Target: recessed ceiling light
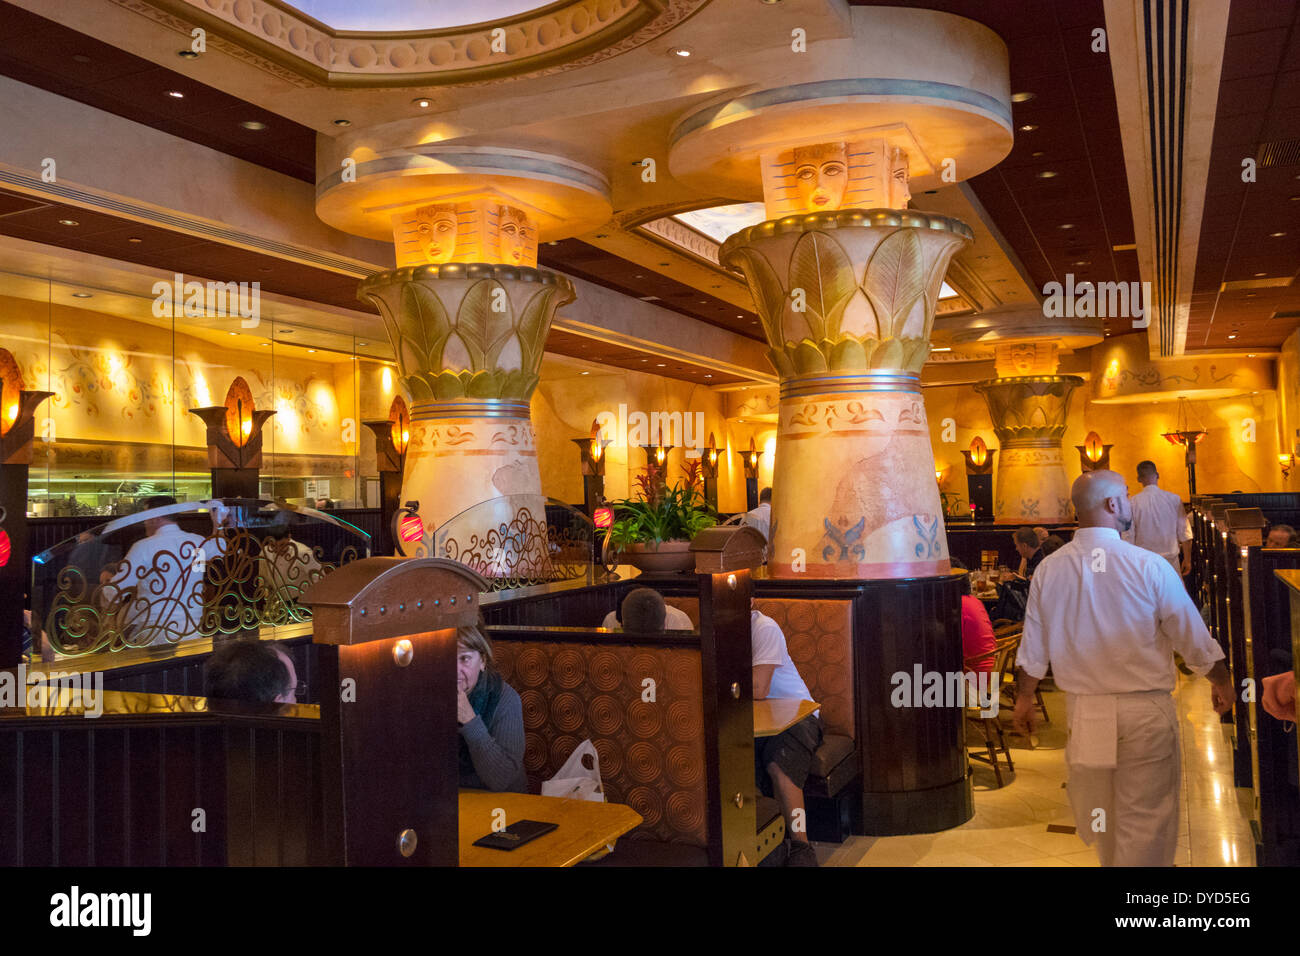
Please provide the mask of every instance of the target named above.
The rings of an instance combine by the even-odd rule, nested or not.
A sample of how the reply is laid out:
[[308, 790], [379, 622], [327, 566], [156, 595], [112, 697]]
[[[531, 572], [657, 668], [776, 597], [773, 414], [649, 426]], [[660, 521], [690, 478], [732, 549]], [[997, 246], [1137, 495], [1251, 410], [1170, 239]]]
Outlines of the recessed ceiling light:
[[1049, 170], [1042, 170], [1035, 175], [1039, 178], [1047, 179], [1054, 178], [1059, 174], [1055, 171]]
[[170, 90], [166, 92], [167, 96], [172, 98], [179, 99], [184, 98], [184, 93], [180, 91], [176, 90]]
[[1300, 194], [1295, 194], [1297, 195], [1292, 195], [1288, 197], [1289, 201], [1300, 201]]
[[1031, 153], [1031, 157], [1036, 158], [1040, 157], [1045, 155], [1044, 151], [1035, 151]]
[[1090, 265], [1090, 261], [1086, 260], [1073, 261], [1072, 266], [1079, 267], [1086, 266]]
[[334, 119], [333, 124], [340, 127], [345, 127], [351, 125], [351, 121], [346, 119]]
[[1267, 275], [1267, 273], [1265, 272], [1256, 272], [1258, 273], [1254, 273], [1255, 277], [1263, 277]]
[[1249, 353], [1247, 357], [1252, 358], [1256, 357], [1255, 353]]
[[553, 246], [558, 245], [558, 241], [552, 240], [551, 241], [547, 241], [545, 244], [549, 246]]
[[1035, 98], [1037, 94], [1030, 92], [1019, 92], [1017, 93], [1013, 93], [1010, 98], [1012, 103], [1020, 103], [1027, 102]]
[[364, 341], [359, 341], [361, 342], [357, 342], [358, 346], [368, 346], [369, 343]]
[[1272, 237], [1283, 237], [1288, 234], [1284, 231], [1277, 231], [1269, 234], [1271, 238]]
[[177, 56], [188, 60], [197, 59], [199, 55], [197, 52], [191, 49], [185, 49], [177, 51]]
[[1034, 131], [1040, 128], [1035, 124], [1024, 124], [1019, 127], [1019, 131], [1027, 132]]
[[580, 375], [590, 375], [589, 371], [582, 371], [581, 370]]
[[71, 57], [72, 61], [83, 64], [91, 62], [91, 58], [83, 54], [76, 54]]
[[266, 129], [266, 124], [262, 122], [254, 120], [250, 120], [239, 123], [244, 129], [252, 131], [258, 131]]
[[421, 109], [428, 109], [431, 105], [431, 100], [424, 97], [419, 97], [413, 100], [412, 99], [412, 104]]
[[227, 334], [233, 337], [234, 336], [238, 336], [239, 333], [232, 331]]
[[92, 293], [82, 292], [71, 293], [73, 297], [81, 299], [87, 299], [92, 297]]
[[292, 329], [286, 329], [281, 331], [280, 335], [286, 335], [293, 334], [294, 330]]
[[676, 56], [684, 58], [690, 57], [693, 51], [685, 47], [672, 47], [668, 52]]
[[61, 219], [57, 221], [59, 224], [70, 227], [74, 227], [79, 225], [78, 221], [70, 219]]
[[656, 363], [656, 367], [665, 367], [665, 363]]
[[712, 378], [712, 375], [707, 373], [703, 376], [706, 378]]
[[309, 349], [311, 348], [307, 349], [307, 352], [312, 354], [316, 353], [317, 349]]
[[658, 265], [661, 267], [666, 267], [670, 266], [670, 262], [660, 262]]
[[1058, 228], [1065, 230], [1075, 229], [1075, 224], [1069, 223], [1064, 223], [1066, 224], [1061, 224]]
[[127, 241], [131, 243], [140, 243], [144, 240], [140, 237], [128, 237]]
[[648, 359], [643, 358], [643, 359], [639, 360], [643, 363], [648, 363]]
[[1226, 337], [1230, 340], [1234, 339], [1238, 336], [1235, 334], [1230, 334]]

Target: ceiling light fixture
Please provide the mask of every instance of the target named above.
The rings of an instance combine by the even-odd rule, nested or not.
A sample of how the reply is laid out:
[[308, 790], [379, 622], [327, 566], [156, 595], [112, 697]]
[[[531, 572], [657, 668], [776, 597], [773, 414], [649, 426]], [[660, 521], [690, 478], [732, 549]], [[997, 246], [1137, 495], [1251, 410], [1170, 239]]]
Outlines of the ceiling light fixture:
[[667, 51], [673, 55], [683, 58], [691, 57], [693, 51], [685, 47], [673, 47]]
[[1230, 340], [1234, 340], [1237, 336], [1236, 334], [1230, 334], [1226, 337]]
[[314, 354], [318, 350], [314, 349], [310, 349], [310, 348], [306, 351], [310, 354]]
[[238, 336], [237, 332], [232, 331], [227, 334], [233, 337]]
[[341, 127], [346, 127], [351, 125], [351, 121], [346, 119], [336, 119], [332, 121], [334, 125]]
[[71, 293], [73, 297], [81, 299], [87, 299], [92, 297], [92, 293], [82, 292]]
[[128, 237], [127, 241], [130, 243], [139, 243], [143, 242], [143, 239], [139, 237]]
[[1277, 231], [1269, 234], [1270, 237], [1283, 237], [1288, 234], [1284, 231]]
[[1070, 230], [1075, 228], [1075, 224], [1071, 223], [1065, 223], [1057, 227], [1063, 230]]
[[191, 49], [185, 49], [177, 51], [177, 56], [189, 60], [197, 59], [199, 55], [197, 52]]
[[1036, 94], [1031, 92], [1019, 92], [1011, 95], [1011, 103], [1021, 103], [1033, 100], [1036, 96]]
[[185, 94], [183, 92], [175, 90], [171, 90], [166, 92], [166, 96], [177, 99], [183, 99]]
[[57, 221], [59, 224], [70, 227], [74, 227], [79, 225], [78, 221], [70, 219], [61, 219]]
[[1024, 124], [1019, 127], [1019, 131], [1027, 132], [1034, 131], [1040, 128], [1035, 124]]
[[1036, 174], [1038, 178], [1045, 179], [1055, 178], [1058, 174], [1057, 172], [1050, 170], [1042, 170]]
[[254, 120], [248, 120], [240, 123], [241, 127], [247, 130], [254, 131], [258, 131], [266, 129], [266, 124], [262, 122]]
[[421, 109], [427, 109], [432, 105], [430, 99], [423, 97], [419, 97], [413, 100], [412, 99], [412, 104]]

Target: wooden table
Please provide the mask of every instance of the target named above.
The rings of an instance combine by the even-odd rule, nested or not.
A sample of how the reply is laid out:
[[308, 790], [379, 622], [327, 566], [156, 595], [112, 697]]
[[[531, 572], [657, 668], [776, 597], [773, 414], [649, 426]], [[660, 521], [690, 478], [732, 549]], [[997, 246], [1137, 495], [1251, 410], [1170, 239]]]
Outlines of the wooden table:
[[[625, 805], [512, 793], [501, 793], [464, 789], [459, 792], [459, 864], [463, 867], [571, 867], [641, 824], [643, 817]], [[504, 810], [506, 825], [524, 819], [558, 824], [558, 828], [512, 851], [473, 846], [473, 842], [493, 832], [494, 811]]]
[[754, 737], [775, 736], [816, 711], [821, 706], [818, 702], [788, 698], [769, 698], [753, 702], [754, 720]]

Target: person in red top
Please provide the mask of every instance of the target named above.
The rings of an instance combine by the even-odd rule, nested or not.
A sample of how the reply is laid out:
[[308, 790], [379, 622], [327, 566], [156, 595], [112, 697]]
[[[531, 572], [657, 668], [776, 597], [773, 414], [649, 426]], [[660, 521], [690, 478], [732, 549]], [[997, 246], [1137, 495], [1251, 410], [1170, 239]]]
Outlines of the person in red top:
[[[971, 593], [970, 577], [968, 573], [962, 580], [963, 592], [961, 602], [963, 659], [968, 662], [964, 669], [988, 672], [994, 670], [994, 658], [995, 638], [991, 621], [983, 603]], [[950, 560], [954, 569], [966, 570], [966, 566], [958, 559], [954, 558]]]

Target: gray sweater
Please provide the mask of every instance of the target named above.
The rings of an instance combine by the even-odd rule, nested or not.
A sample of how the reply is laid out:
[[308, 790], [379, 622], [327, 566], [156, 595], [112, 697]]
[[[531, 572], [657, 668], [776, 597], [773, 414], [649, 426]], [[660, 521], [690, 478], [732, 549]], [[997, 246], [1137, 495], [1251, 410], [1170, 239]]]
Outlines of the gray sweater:
[[473, 774], [462, 774], [459, 784], [462, 788], [480, 789], [498, 792], [528, 792], [528, 781], [523, 766], [525, 743], [521, 700], [517, 692], [508, 684], [503, 684], [499, 702], [489, 727], [478, 716], [460, 727], [460, 734], [468, 749], [474, 770]]

